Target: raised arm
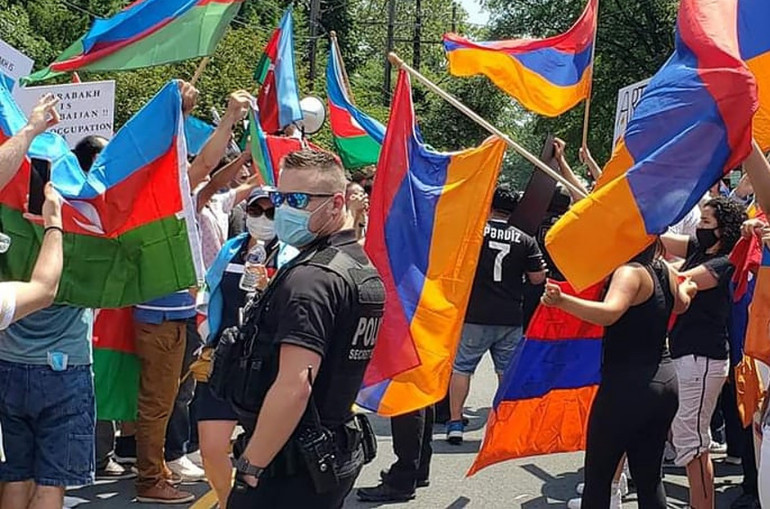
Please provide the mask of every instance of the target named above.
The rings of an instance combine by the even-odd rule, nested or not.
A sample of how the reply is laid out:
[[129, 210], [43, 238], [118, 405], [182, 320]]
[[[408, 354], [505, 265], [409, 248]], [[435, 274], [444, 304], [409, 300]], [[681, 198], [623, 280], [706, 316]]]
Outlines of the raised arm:
[[215, 131], [208, 140], [190, 166], [188, 173], [190, 184], [193, 189], [205, 179], [217, 165], [225, 153], [228, 146], [235, 126], [247, 115], [253, 97], [246, 90], [239, 90], [230, 95], [227, 109]]
[[770, 212], [770, 165], [755, 140], [754, 139], [752, 151], [748, 158], [744, 161], [744, 168], [751, 181], [757, 202], [765, 213]]
[[4, 292], [11, 290], [15, 298], [15, 310], [13, 316], [13, 321], [20, 319], [36, 311], [51, 306], [56, 295], [63, 267], [63, 239], [61, 215], [61, 198], [49, 182], [45, 188], [45, 200], [42, 211], [44, 220], [45, 233], [38, 257], [29, 282], [14, 282], [2, 283]]
[[[558, 138], [554, 138], [554, 143], [555, 157], [559, 165], [562, 174], [566, 180], [567, 180], [580, 190], [587, 196], [588, 192], [584, 185], [578, 180], [566, 159], [565, 153], [566, 143], [562, 140]], [[573, 201], [578, 202], [583, 197], [570, 190]]]
[[586, 147], [581, 147], [579, 150], [579, 156], [582, 163], [586, 164], [594, 180], [598, 180], [602, 174], [602, 170], [592, 156], [588, 148]]
[[47, 94], [40, 99], [30, 115], [27, 124], [13, 136], [0, 146], [0, 190], [14, 178], [24, 159], [34, 138], [50, 127], [59, 122], [59, 115], [55, 108], [59, 100], [52, 94]]
[[633, 304], [639, 292], [642, 283], [639, 269], [627, 266], [622, 266], [613, 274], [611, 283], [604, 300], [599, 302], [586, 300], [578, 297], [563, 294], [559, 286], [552, 283], [547, 283], [545, 292], [540, 300], [544, 305], [557, 307], [587, 322], [604, 327], [610, 326], [617, 322]]

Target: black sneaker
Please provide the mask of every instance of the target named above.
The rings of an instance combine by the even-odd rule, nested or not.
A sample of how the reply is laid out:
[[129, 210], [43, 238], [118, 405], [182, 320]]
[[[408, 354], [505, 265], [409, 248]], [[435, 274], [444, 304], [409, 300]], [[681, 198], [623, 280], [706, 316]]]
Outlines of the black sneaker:
[[116, 439], [115, 458], [118, 463], [129, 464], [136, 464], [136, 441], [134, 436], [128, 436], [126, 437], [119, 437]]
[[415, 498], [415, 491], [407, 492], [398, 490], [387, 484], [383, 483], [373, 488], [361, 488], [357, 490], [357, 495], [360, 500], [366, 502], [377, 502], [381, 503], [398, 502], [406, 502]]
[[[421, 488], [428, 487], [430, 484], [429, 478], [425, 478], [416, 480], [416, 488]], [[383, 483], [388, 483], [390, 478], [390, 474], [389, 470], [381, 470], [380, 474], [380, 478]]]
[[95, 476], [97, 480], [122, 480], [135, 478], [137, 476], [132, 470], [124, 467], [118, 463], [110, 459], [104, 468], [97, 470]]

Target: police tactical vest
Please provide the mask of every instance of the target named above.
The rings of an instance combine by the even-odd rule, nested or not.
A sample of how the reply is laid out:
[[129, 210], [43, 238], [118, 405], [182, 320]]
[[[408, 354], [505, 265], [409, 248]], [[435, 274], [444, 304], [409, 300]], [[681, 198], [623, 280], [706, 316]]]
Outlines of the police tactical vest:
[[336, 328], [336, 333], [342, 336], [330, 339], [336, 344], [340, 342], [350, 345], [349, 355], [351, 360], [369, 360], [384, 313], [385, 291], [384, 285], [375, 267], [368, 261], [364, 265], [336, 246], [327, 246], [315, 252], [301, 254], [277, 274], [267, 291], [252, 310], [248, 310], [241, 332], [242, 339], [236, 364], [232, 372], [232, 389], [229, 398], [241, 418], [241, 423], [250, 428], [261, 407], [267, 392], [277, 376], [278, 366], [279, 339], [273, 333], [261, 329], [260, 323], [269, 313], [274, 304], [274, 295], [288, 273], [300, 266], [312, 266], [332, 272], [342, 278], [351, 292], [355, 303], [352, 307], [354, 316], [344, 317], [344, 323], [351, 324], [342, 329]]

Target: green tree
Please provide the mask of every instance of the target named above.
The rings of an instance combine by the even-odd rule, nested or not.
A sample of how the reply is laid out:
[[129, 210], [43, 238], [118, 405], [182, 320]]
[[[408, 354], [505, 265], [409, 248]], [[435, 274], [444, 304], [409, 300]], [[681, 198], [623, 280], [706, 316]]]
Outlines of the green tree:
[[[600, 164], [610, 158], [617, 94], [620, 88], [653, 75], [673, 52], [673, 32], [678, 2], [674, 0], [601, 0], [600, 6], [590, 123], [589, 145]], [[567, 30], [575, 21], [585, 6], [586, 0], [484, 0], [484, 5], [491, 11], [493, 20], [490, 33], [492, 39], [551, 36]], [[557, 118], [535, 117], [533, 131], [542, 137], [549, 131], [561, 137], [573, 148], [569, 153], [576, 164], [577, 150], [582, 138], [583, 108], [578, 107]]]

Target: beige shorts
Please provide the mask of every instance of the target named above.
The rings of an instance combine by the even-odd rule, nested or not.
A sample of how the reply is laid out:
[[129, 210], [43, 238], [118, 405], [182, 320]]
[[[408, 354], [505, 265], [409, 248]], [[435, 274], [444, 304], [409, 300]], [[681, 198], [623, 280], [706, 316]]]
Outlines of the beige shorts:
[[675, 465], [684, 466], [708, 450], [711, 442], [710, 422], [720, 394], [729, 372], [729, 360], [717, 360], [698, 356], [688, 355], [674, 360], [678, 379], [679, 397], [679, 408], [672, 424], [673, 445], [676, 451]]

